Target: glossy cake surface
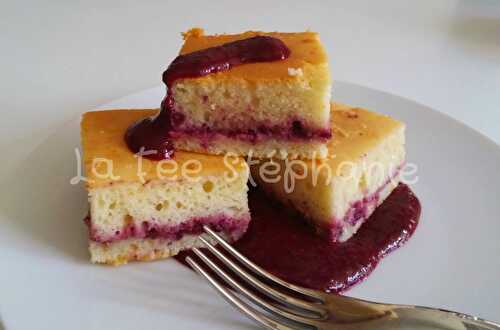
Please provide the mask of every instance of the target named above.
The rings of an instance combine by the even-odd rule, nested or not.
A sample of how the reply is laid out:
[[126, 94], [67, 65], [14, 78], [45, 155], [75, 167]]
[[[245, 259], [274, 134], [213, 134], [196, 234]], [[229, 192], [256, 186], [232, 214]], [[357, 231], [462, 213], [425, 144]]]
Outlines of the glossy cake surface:
[[[216, 75], [219, 80], [236, 78], [254, 81], [274, 79], [285, 80], [292, 80], [296, 79], [289, 71], [290, 68], [297, 69], [302, 69], [305, 79], [315, 71], [308, 71], [315, 66], [328, 65], [328, 57], [320, 41], [318, 33], [310, 32], [289, 33], [250, 31], [239, 34], [230, 34], [206, 35], [202, 29], [193, 29], [183, 34], [185, 41], [180, 51], [181, 55], [204, 49], [221, 45], [233, 41], [245, 39], [259, 35], [271, 36], [280, 39], [288, 46], [291, 51], [290, 55], [287, 59], [280, 61], [248, 64], [233, 68], [230, 70]], [[330, 80], [330, 77], [322, 77], [326, 80]], [[324, 75], [330, 75], [326, 71]]]
[[[83, 157], [84, 166], [88, 180], [88, 188], [94, 188], [109, 185], [114, 182], [141, 182], [142, 178], [146, 181], [162, 178], [173, 179], [180, 177], [183, 167], [194, 177], [199, 177], [215, 175], [233, 168], [238, 173], [245, 173], [246, 165], [243, 159], [228, 157], [225, 162], [223, 157], [181, 151], [177, 151], [175, 157], [176, 171], [173, 171], [168, 161], [162, 163], [144, 158], [139, 162], [138, 157], [133, 154], [126, 145], [124, 138], [125, 132], [130, 125], [143, 118], [157, 114], [159, 110], [155, 109], [132, 109], [130, 110], [111, 110], [87, 112], [83, 116], [81, 124], [81, 139], [84, 152]], [[111, 170], [113, 175], [106, 175]], [[166, 171], [160, 171], [163, 166]]]
[[260, 187], [279, 200], [300, 212], [314, 224], [319, 230], [327, 233], [333, 241], [344, 241], [350, 238], [371, 214], [383, 201], [397, 185], [399, 181], [399, 172], [405, 161], [405, 151], [404, 124], [387, 116], [363, 109], [332, 103], [332, 114], [333, 136], [328, 145], [329, 154], [326, 159], [312, 161], [262, 160], [252, 165], [252, 176], [258, 183]]
[[214, 228], [230, 241], [238, 239], [245, 231], [250, 220], [247, 196], [248, 167], [242, 159], [232, 157], [228, 158], [184, 152], [177, 152], [174, 159], [155, 161], [137, 157], [128, 149], [124, 141], [124, 134], [129, 125], [142, 118], [155, 114], [157, 110], [110, 110], [85, 113], [82, 120], [82, 142], [90, 208], [90, 213], [87, 222], [89, 230], [91, 260], [98, 263], [119, 264], [134, 260], [147, 260], [172, 256], [184, 249], [188, 249], [198, 245], [197, 237], [203, 233], [202, 225], [208, 225]]

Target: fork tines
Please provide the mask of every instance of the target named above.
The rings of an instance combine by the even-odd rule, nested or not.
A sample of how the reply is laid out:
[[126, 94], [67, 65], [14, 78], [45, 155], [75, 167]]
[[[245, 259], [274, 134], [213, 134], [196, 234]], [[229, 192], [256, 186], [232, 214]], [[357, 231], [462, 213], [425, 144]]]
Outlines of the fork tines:
[[[186, 262], [199, 274], [208, 280], [211, 285], [232, 305], [249, 317], [269, 329], [294, 329], [294, 323], [297, 325], [316, 326], [318, 321], [323, 320], [328, 316], [327, 310], [322, 307], [322, 298], [314, 291], [290, 284], [278, 278], [264, 270], [249, 260], [237, 251], [221, 237], [208, 227], [204, 226], [205, 232], [219, 245], [216, 247], [203, 237], [199, 238], [211, 253], [215, 257], [231, 270], [237, 277], [231, 276], [211, 259], [207, 253], [197, 248], [192, 249], [196, 256], [214, 272], [225, 283], [234, 289], [238, 295], [224, 285], [213, 275], [191, 257], [186, 257]], [[242, 285], [242, 281], [248, 283], [253, 288], [271, 299], [264, 299], [246, 286]], [[218, 247], [238, 261], [239, 264], [221, 252]], [[283, 288], [296, 294], [288, 294], [281, 291]], [[252, 303], [261, 308], [256, 310]], [[265, 280], [263, 282], [259, 277]]]

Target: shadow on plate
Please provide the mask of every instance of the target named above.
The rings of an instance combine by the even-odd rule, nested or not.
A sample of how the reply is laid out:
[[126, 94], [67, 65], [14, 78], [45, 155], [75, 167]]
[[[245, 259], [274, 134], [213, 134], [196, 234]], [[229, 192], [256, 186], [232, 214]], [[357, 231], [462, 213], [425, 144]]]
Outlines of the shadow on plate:
[[[158, 316], [152, 322], [160, 322], [166, 315], [168, 320], [177, 318], [194, 323], [190, 326], [200, 323], [214, 325], [214, 328], [235, 329], [260, 329], [256, 325], [248, 320], [227, 303], [211, 288], [209, 284], [197, 276], [194, 272], [183, 267], [179, 267], [173, 259], [168, 260], [161, 260], [145, 263], [133, 263], [115, 268], [101, 267], [102, 272], [100, 271], [94, 273], [92, 288], [96, 301], [102, 302], [106, 301], [112, 304], [128, 305], [127, 308], [138, 309], [146, 309]], [[108, 304], [103, 304], [101, 308], [107, 308]]]
[[16, 167], [0, 184], [0, 213], [5, 217], [6, 225], [11, 227], [16, 233], [24, 236], [23, 238], [37, 244], [36, 249], [53, 249], [78, 261], [88, 260], [86, 229], [82, 220], [87, 211], [86, 193], [81, 185], [71, 185], [70, 180], [76, 173], [76, 161], [74, 148], [79, 146], [78, 119], [68, 123], [39, 144], [26, 158], [18, 162]]

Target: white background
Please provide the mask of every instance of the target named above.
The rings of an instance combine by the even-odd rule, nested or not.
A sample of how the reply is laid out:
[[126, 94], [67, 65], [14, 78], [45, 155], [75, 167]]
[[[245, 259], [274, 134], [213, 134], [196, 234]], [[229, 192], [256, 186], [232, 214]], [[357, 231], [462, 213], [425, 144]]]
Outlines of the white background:
[[261, 30], [300, 31], [308, 28], [319, 32], [330, 56], [333, 79], [347, 81], [403, 96], [444, 112], [478, 130], [498, 143], [500, 139], [500, 2], [495, 0], [341, 1], [264, 1], [260, 0], [244, 1], [80, 1], [2, 1], [0, 6], [0, 108], [2, 112], [0, 151], [11, 151], [12, 143], [21, 139], [28, 145], [41, 139], [60, 124], [97, 105], [132, 92], [161, 84], [161, 73], [176, 54], [181, 44], [180, 32], [194, 26], [204, 27], [209, 33], [237, 32], [252, 29]]

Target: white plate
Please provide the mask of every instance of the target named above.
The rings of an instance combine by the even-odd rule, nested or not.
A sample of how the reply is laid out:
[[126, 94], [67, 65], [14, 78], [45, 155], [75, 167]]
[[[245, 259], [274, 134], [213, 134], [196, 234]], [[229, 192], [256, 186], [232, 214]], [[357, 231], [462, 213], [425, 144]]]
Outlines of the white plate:
[[[1, 221], [0, 240], [0, 315], [6, 329], [164, 329], [232, 329], [236, 327], [255, 327], [252, 323], [229, 306], [203, 281], [190, 271], [171, 260], [146, 263], [135, 263], [116, 268], [92, 265], [88, 262], [86, 246], [86, 230], [82, 220], [87, 211], [86, 197], [82, 184], [70, 185], [70, 179], [77, 174], [74, 148], [79, 146], [79, 118], [74, 119], [41, 142], [18, 167], [1, 180], [0, 216]], [[423, 204], [423, 214], [417, 231], [407, 245], [387, 257], [367, 280], [350, 291], [349, 295], [382, 301], [436, 306], [466, 312], [500, 322], [500, 216], [500, 148], [482, 135], [444, 115], [416, 103], [391, 95], [350, 84], [337, 82], [333, 92], [337, 100], [388, 114], [407, 122], [408, 160], [418, 165], [419, 182], [412, 187]], [[106, 108], [124, 107], [128, 108], [157, 107], [164, 93], [164, 88], [160, 87], [132, 95], [102, 106]]]

